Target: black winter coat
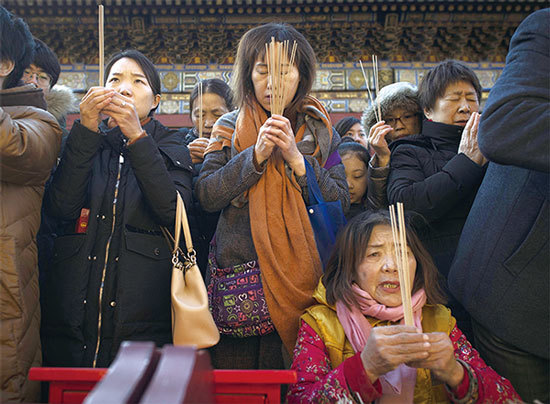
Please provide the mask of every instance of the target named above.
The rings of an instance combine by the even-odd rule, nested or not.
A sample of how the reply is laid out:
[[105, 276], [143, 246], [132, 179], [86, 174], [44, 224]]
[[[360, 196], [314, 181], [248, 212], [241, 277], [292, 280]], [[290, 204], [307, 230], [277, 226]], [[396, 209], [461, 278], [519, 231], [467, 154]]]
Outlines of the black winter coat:
[[390, 144], [391, 155], [390, 172], [388, 179], [388, 197], [389, 203], [403, 202], [406, 211], [414, 211], [422, 215], [429, 224], [428, 229], [420, 234], [439, 271], [446, 277], [454, 255], [463, 226], [486, 169], [478, 165], [462, 153], [457, 154], [463, 127], [424, 120], [422, 134], [406, 137]]
[[550, 358], [550, 96], [550, 8], [534, 13], [523, 21], [512, 38], [505, 69], [490, 93], [480, 124], [478, 139], [480, 150], [491, 161], [465, 226], [449, 276], [450, 289], [476, 320], [502, 340], [522, 350], [546, 359]]
[[[119, 128], [109, 129], [102, 123], [99, 134], [88, 130], [77, 121], [71, 130], [64, 153], [45, 200], [47, 213], [71, 223], [55, 241], [53, 258], [43, 290], [42, 339], [45, 365], [53, 366], [108, 366], [114, 358], [121, 342], [125, 340], [152, 340], [159, 346], [171, 342], [171, 316], [170, 301], [171, 255], [169, 247], [158, 226], [174, 227], [176, 190], [180, 192], [188, 207], [191, 202], [192, 165], [189, 153], [172, 132], [153, 119], [143, 127], [148, 135], [128, 146]], [[90, 210], [87, 233], [75, 233], [76, 223], [84, 207]]]

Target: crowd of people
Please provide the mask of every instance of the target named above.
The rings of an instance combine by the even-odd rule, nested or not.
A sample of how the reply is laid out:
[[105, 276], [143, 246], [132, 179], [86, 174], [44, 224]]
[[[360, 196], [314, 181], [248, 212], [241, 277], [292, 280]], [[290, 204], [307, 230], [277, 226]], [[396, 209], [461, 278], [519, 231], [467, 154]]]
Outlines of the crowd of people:
[[[90, 88], [79, 103], [80, 116], [67, 132], [64, 119], [76, 99], [69, 88], [56, 85], [61, 69], [53, 51], [33, 36], [24, 21], [0, 6], [0, 401], [38, 401], [40, 386], [26, 378], [31, 366], [109, 367], [124, 340], [149, 340], [160, 346], [172, 343], [170, 293], [173, 255], [162, 230], [173, 228], [178, 192], [187, 206], [199, 264], [208, 290], [210, 310], [222, 337], [209, 351], [214, 369], [294, 369], [298, 377], [285, 398], [290, 403], [443, 402], [474, 403], [550, 401], [550, 245], [550, 107], [550, 9], [536, 11], [519, 26], [511, 41], [506, 65], [481, 111], [482, 87], [474, 71], [461, 61], [442, 61], [424, 75], [418, 87], [401, 81], [382, 88], [360, 118], [350, 116], [333, 125], [323, 104], [310, 94], [317, 70], [315, 52], [304, 36], [289, 24], [269, 23], [248, 30], [239, 41], [230, 85], [219, 79], [202, 80], [189, 97], [192, 128], [168, 129], [154, 117], [162, 96], [159, 72], [147, 56], [132, 48], [114, 53], [105, 67], [105, 82]], [[348, 222], [338, 233], [327, 262], [321, 260], [309, 206], [313, 203], [312, 182], [326, 203], [337, 203]], [[406, 325], [388, 205], [400, 202], [406, 209], [406, 246], [414, 326]], [[272, 113], [273, 90], [266, 47], [269, 41], [296, 43], [296, 53], [282, 54], [282, 114]]]

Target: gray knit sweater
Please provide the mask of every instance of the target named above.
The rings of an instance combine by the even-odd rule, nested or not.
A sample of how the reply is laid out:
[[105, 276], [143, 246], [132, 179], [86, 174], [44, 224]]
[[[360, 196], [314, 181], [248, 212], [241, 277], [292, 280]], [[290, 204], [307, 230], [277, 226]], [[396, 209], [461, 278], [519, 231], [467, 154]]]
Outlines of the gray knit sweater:
[[[206, 156], [195, 187], [195, 191], [200, 203], [204, 210], [213, 212], [221, 210], [216, 232], [216, 260], [221, 267], [227, 267], [251, 261], [257, 259], [251, 232], [248, 203], [239, 208], [231, 204], [232, 200], [240, 195], [257, 182], [263, 173], [256, 171], [253, 161], [254, 145], [231, 157], [231, 148], [225, 148], [221, 151], [211, 152]], [[343, 164], [339, 163], [328, 170], [321, 167], [316, 159], [309, 156], [304, 156], [314, 169], [317, 180], [325, 201], [333, 201], [340, 200], [345, 213], [349, 207], [349, 193]], [[231, 121], [234, 127], [239, 111], [233, 111], [223, 116], [224, 125]], [[302, 194], [307, 204], [307, 188], [306, 175], [296, 179], [302, 188]], [[330, 153], [336, 151], [341, 139], [335, 130], [330, 148]]]

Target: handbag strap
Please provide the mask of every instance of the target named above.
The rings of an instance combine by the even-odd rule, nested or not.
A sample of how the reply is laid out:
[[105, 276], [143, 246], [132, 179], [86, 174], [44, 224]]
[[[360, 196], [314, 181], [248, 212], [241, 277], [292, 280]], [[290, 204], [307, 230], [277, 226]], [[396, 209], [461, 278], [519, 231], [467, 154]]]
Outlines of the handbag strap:
[[324, 199], [320, 190], [314, 170], [310, 163], [304, 157], [304, 161], [306, 169], [306, 174], [308, 190], [309, 201], [311, 205], [322, 203], [324, 203]]
[[185, 243], [187, 250], [188, 254], [194, 254], [194, 252], [190, 230], [185, 206], [182, 198], [179, 192], [177, 192], [176, 218], [175, 227], [175, 233], [174, 237], [175, 243], [173, 253], [176, 253], [179, 245], [181, 230], [183, 228]]
[[185, 207], [183, 200], [179, 192], [177, 190], [176, 207], [175, 224], [173, 237], [165, 227], [160, 227], [169, 244], [173, 244], [173, 249], [172, 253], [174, 258], [172, 259], [177, 259], [178, 254], [182, 252], [180, 246], [179, 248], [180, 242], [181, 230], [183, 226], [184, 237], [187, 251], [187, 258], [194, 261], [196, 253], [193, 247], [191, 235]]

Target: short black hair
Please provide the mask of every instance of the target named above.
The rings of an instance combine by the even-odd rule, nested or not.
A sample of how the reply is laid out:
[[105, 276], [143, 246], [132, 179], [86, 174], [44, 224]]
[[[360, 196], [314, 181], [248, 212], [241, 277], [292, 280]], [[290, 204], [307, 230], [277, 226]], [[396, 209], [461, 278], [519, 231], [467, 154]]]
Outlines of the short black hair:
[[32, 63], [33, 64], [41, 69], [51, 77], [50, 88], [51, 88], [57, 83], [60, 73], [60, 65], [58, 59], [56, 55], [44, 42], [37, 38], [34, 38], [35, 42], [35, 48], [34, 46], [35, 54]]
[[344, 137], [344, 136], [354, 125], [358, 123], [361, 124], [360, 120], [352, 116], [347, 117], [343, 118], [337, 122], [334, 128], [338, 133], [340, 137]]
[[198, 97], [199, 93], [199, 83], [202, 83], [202, 90], [203, 94], [210, 93], [216, 94], [221, 97], [224, 101], [229, 112], [234, 109], [233, 104], [233, 94], [231, 89], [227, 83], [220, 79], [214, 78], [212, 79], [207, 79], [199, 81], [195, 86], [192, 91], [190, 97], [189, 104], [190, 116], [192, 116], [195, 101]]
[[[107, 80], [112, 67], [119, 59], [128, 58], [134, 60], [141, 68], [147, 79], [154, 95], [161, 95], [161, 83], [159, 74], [152, 61], [139, 51], [134, 49], [129, 49], [118, 52], [111, 56], [105, 68], [105, 75], [104, 79]], [[151, 110], [149, 114], [151, 116], [159, 105]]]
[[478, 98], [478, 102], [481, 102], [482, 89], [479, 80], [474, 71], [464, 64], [455, 60], [448, 60], [440, 63], [428, 72], [423, 78], [419, 86], [418, 96], [423, 110], [432, 111], [436, 103], [437, 99], [443, 97], [448, 86], [455, 83], [462, 81], [470, 83], [474, 88]]
[[0, 61], [8, 60], [14, 62], [14, 68], [10, 74], [6, 77], [3, 83], [3, 88], [6, 89], [14, 87], [18, 85], [25, 69], [30, 65], [34, 55], [34, 41], [31, 33], [27, 25], [21, 18], [17, 17], [0, 5]]

